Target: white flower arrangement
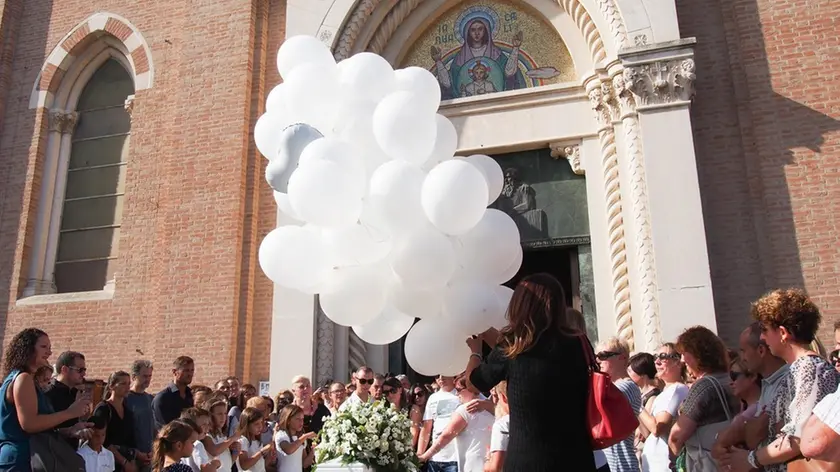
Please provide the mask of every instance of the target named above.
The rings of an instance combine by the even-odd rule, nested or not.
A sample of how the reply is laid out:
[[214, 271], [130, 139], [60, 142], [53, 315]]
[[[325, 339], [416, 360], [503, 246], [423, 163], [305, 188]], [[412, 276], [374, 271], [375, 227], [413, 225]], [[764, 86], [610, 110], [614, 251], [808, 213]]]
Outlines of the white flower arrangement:
[[412, 447], [411, 423], [406, 415], [380, 402], [369, 404], [354, 404], [326, 419], [319, 435], [316, 451], [317, 464], [337, 459], [343, 464], [360, 463], [378, 472], [392, 471], [397, 472], [415, 472], [419, 470], [419, 463]]

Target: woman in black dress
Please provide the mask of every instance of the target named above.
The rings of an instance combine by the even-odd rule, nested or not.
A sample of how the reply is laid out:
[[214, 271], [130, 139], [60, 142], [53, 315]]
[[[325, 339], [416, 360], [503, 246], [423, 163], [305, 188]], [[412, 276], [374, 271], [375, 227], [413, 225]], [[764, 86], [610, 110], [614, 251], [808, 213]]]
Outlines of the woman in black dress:
[[[491, 329], [481, 337], [467, 340], [473, 352], [466, 373], [472, 385], [480, 391], [488, 391], [502, 380], [508, 380], [507, 390], [510, 407], [510, 441], [504, 464], [504, 472], [555, 472], [562, 469], [583, 472], [595, 471], [590, 432], [586, 416], [589, 387], [589, 373], [581, 341], [581, 333], [573, 328], [568, 319], [564, 293], [561, 285], [553, 276], [543, 273], [529, 276], [517, 285], [507, 311], [508, 324], [500, 334]], [[494, 348], [487, 358], [481, 361], [481, 343], [482, 339]]]

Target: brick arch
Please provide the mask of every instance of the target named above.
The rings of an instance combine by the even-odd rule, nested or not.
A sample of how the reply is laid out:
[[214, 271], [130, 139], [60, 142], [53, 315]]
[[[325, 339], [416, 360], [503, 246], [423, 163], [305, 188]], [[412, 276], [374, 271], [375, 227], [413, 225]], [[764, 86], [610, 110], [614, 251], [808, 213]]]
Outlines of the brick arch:
[[67, 75], [81, 59], [89, 59], [89, 46], [99, 43], [103, 43], [103, 49], [111, 49], [133, 78], [136, 91], [144, 90], [152, 87], [154, 80], [154, 65], [150, 49], [145, 39], [138, 29], [126, 19], [113, 13], [99, 12], [86, 19], [70, 30], [54, 48], [43, 65], [34, 85], [30, 100], [30, 108], [52, 107], [56, 96]]

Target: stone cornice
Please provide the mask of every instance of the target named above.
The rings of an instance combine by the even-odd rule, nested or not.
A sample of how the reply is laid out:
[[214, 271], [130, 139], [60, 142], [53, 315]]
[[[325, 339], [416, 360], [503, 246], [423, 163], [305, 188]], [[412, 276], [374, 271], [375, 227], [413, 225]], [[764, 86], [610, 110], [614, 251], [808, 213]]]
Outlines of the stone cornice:
[[52, 110], [49, 114], [49, 130], [63, 134], [70, 134], [74, 131], [76, 123], [78, 119], [78, 114], [75, 112], [67, 112], [59, 110]]

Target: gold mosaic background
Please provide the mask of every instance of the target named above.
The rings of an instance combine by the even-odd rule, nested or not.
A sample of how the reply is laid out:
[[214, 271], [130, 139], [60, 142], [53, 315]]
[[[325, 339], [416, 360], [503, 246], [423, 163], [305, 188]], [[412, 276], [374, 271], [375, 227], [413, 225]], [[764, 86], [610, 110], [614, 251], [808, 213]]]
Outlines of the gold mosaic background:
[[[461, 48], [463, 44], [458, 39], [456, 22], [466, 10], [476, 7], [488, 8], [495, 12], [498, 21], [491, 35], [494, 42], [510, 46], [517, 32], [521, 31], [523, 35], [521, 50], [528, 54], [538, 68], [554, 67], [560, 73], [556, 77], [542, 79], [542, 85], [574, 81], [576, 77], [572, 59], [566, 46], [553, 26], [537, 12], [524, 5], [502, 0], [491, 1], [483, 0], [473, 0], [460, 3], [443, 14], [424, 31], [403, 58], [400, 67], [415, 66], [432, 69], [434, 63], [430, 51], [433, 46], [439, 48], [444, 56], [450, 51]], [[534, 86], [531, 79], [525, 79], [525, 88]], [[526, 70], [520, 58], [519, 69], [524, 74]], [[450, 68], [452, 63], [443, 62]]]

